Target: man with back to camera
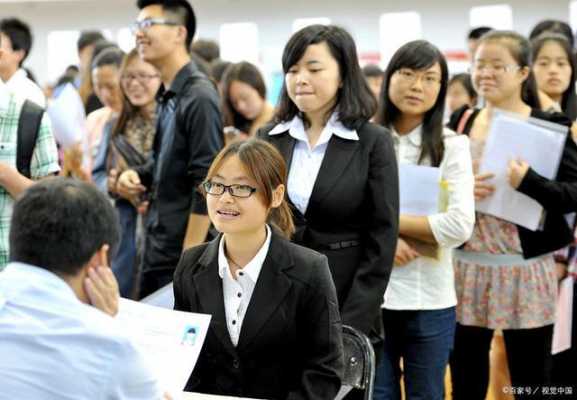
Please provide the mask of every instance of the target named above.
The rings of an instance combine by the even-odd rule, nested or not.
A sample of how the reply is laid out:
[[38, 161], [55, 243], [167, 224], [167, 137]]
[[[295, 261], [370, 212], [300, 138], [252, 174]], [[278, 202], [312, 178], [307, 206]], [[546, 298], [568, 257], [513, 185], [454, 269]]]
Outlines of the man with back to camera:
[[150, 202], [147, 217], [145, 246], [142, 264], [142, 278], [140, 296], [143, 297], [171, 282], [174, 271], [183, 250], [201, 243], [205, 240], [209, 225], [204, 199], [197, 188], [203, 180], [214, 157], [223, 146], [222, 119], [218, 94], [216, 88], [191, 60], [188, 50], [196, 29], [196, 19], [191, 5], [185, 0], [138, 0], [137, 4], [140, 11], [134, 26], [137, 48], [141, 58], [152, 64], [159, 70], [163, 84], [157, 96], [158, 106], [157, 110], [158, 122], [152, 157], [146, 165], [139, 169], [124, 171], [117, 181], [117, 190], [127, 198], [139, 194], [148, 196]]
[[18, 399], [67, 400], [113, 399], [118, 400], [157, 400], [163, 397], [156, 380], [147, 367], [138, 350], [122, 332], [113, 317], [118, 309], [118, 286], [107, 262], [115, 252], [119, 238], [119, 229], [116, 213], [106, 197], [91, 185], [77, 180], [58, 177], [44, 180], [29, 188], [15, 204], [10, 233], [10, 263], [0, 277], [0, 400]]
[[7, 18], [0, 21], [0, 41], [3, 56], [0, 60], [0, 77], [6, 84], [9, 90], [23, 99], [29, 100], [44, 108], [46, 105], [46, 100], [42, 89], [33, 81], [28, 77], [28, 73], [21, 67], [31, 51], [33, 40], [32, 34], [29, 26], [21, 20], [14, 18]]

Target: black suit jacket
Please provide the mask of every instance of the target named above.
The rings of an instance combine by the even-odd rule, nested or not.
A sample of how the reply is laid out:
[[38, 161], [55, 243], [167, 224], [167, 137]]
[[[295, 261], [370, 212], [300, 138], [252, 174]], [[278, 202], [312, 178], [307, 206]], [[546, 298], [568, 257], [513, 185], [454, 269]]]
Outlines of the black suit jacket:
[[183, 254], [174, 276], [175, 310], [212, 314], [209, 331], [197, 364], [185, 390], [216, 394], [269, 399], [333, 399], [339, 390], [343, 371], [343, 352], [340, 320], [335, 290], [325, 256], [292, 243], [273, 232], [269, 249], [244, 318], [237, 348], [231, 342], [226, 322], [222, 283], [218, 270], [218, 248], [222, 234], [209, 243], [190, 249]]
[[[315, 183], [307, 209], [304, 215], [293, 205], [292, 210], [297, 231], [293, 239], [297, 243], [326, 254], [337, 291], [343, 324], [350, 325], [360, 330], [374, 339], [383, 333], [374, 330], [380, 325], [380, 308], [392, 268], [398, 235], [399, 201], [397, 164], [392, 140], [388, 131], [384, 128], [367, 122], [358, 131], [359, 141], [347, 140], [333, 135], [330, 140]], [[287, 132], [275, 135], [267, 134], [275, 125], [270, 125], [259, 131], [259, 137], [273, 144], [281, 153], [290, 169], [296, 140]]]

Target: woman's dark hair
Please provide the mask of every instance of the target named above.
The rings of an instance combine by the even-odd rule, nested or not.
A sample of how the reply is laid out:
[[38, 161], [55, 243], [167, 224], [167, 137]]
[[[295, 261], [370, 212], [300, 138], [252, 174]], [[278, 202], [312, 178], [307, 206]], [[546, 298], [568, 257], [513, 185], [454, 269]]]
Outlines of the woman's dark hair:
[[232, 155], [238, 156], [246, 171], [257, 183], [257, 192], [266, 207], [270, 207], [273, 199], [273, 192], [281, 183], [285, 188], [285, 197], [279, 207], [271, 209], [268, 218], [268, 222], [277, 228], [289, 239], [295, 230], [290, 208], [286, 199], [287, 175], [287, 168], [283, 157], [274, 146], [260, 139], [251, 138], [245, 141], [239, 141], [231, 143], [218, 154], [213, 161], [206, 176], [207, 181], [213, 178], [218, 172], [223, 163]]
[[[308, 46], [315, 44], [326, 43], [332, 56], [339, 66], [342, 85], [337, 94], [337, 99], [334, 109], [329, 111], [338, 110], [340, 122], [348, 129], [358, 129], [375, 114], [377, 104], [360, 69], [355, 43], [350, 34], [342, 28], [334, 25], [311, 25], [300, 30], [291, 37], [284, 49], [282, 60], [283, 71], [285, 75], [303, 56]], [[278, 123], [291, 120], [296, 116], [300, 117], [307, 126], [308, 122], [305, 116], [292, 101], [288, 95], [285, 84], [283, 85], [275, 118]], [[330, 118], [330, 114], [325, 117]]]
[[531, 45], [528, 39], [514, 31], [496, 30], [488, 33], [481, 38], [479, 45], [491, 42], [496, 42], [504, 46], [509, 52], [520, 68], [528, 67], [529, 71], [527, 79], [523, 82], [521, 95], [524, 102], [533, 108], [541, 109], [541, 104], [539, 98], [535, 77], [531, 67], [532, 63], [532, 50]]
[[574, 46], [574, 39], [573, 32], [570, 25], [565, 22], [558, 20], [543, 20], [536, 25], [532, 30], [529, 36], [529, 39], [532, 40], [536, 38], [544, 33], [557, 33], [563, 35], [570, 44], [572, 50]]
[[441, 78], [439, 94], [433, 107], [425, 113], [422, 128], [422, 149], [419, 159], [419, 163], [428, 157], [433, 166], [439, 166], [442, 160], [444, 152], [443, 135], [444, 128], [443, 124], [445, 100], [448, 84], [448, 67], [444, 57], [437, 47], [424, 40], [417, 40], [408, 43], [399, 48], [391, 59], [385, 72], [381, 92], [381, 96], [377, 120], [382, 126], [391, 127], [401, 115], [401, 111], [392, 103], [389, 94], [390, 83], [393, 75], [399, 70], [405, 68], [413, 70], [425, 70], [438, 63], [441, 70]]
[[260, 97], [264, 100], [266, 99], [266, 87], [264, 79], [262, 75], [256, 66], [248, 62], [240, 62], [229, 67], [223, 77], [222, 92], [224, 119], [224, 126], [232, 126], [244, 132], [249, 132], [252, 121], [247, 119], [235, 109], [230, 97], [230, 87], [234, 81], [238, 81], [247, 84], [257, 91]]
[[479, 96], [478, 95], [474, 88], [472, 82], [470, 73], [460, 73], [451, 77], [448, 83], [448, 87], [455, 83], [459, 83], [463, 86], [467, 93], [470, 98], [475, 99]]
[[221, 83], [227, 70], [232, 64], [231, 62], [220, 60], [215, 60], [215, 61], [211, 63], [211, 70], [213, 79], [219, 84]]
[[94, 57], [91, 66], [91, 70], [105, 66], [113, 65], [119, 68], [122, 62], [124, 56], [124, 52], [117, 47], [110, 47], [103, 50]]
[[88, 263], [93, 255], [105, 244], [109, 244], [109, 260], [114, 257], [120, 237], [120, 230], [116, 210], [112, 207], [108, 198], [93, 185], [78, 180], [61, 177], [56, 177], [42, 180], [30, 187], [15, 204], [10, 229], [10, 260], [30, 264], [63, 275], [74, 276]]
[[562, 111], [566, 114], [567, 117], [573, 121], [577, 119], [577, 95], [575, 91], [576, 67], [575, 57], [572, 51], [571, 45], [563, 35], [555, 33], [545, 33], [538, 36], [532, 41], [533, 51], [533, 64], [537, 60], [539, 53], [545, 44], [552, 42], [558, 44], [563, 49], [565, 53], [571, 68], [571, 75], [568, 87], [563, 94], [561, 104]]

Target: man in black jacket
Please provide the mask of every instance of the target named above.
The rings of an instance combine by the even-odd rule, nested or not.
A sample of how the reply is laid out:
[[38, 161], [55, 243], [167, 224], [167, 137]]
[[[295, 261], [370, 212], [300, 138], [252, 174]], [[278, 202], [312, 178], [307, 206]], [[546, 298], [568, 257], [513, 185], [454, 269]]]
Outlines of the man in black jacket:
[[205, 240], [209, 225], [204, 199], [196, 188], [202, 182], [214, 157], [223, 146], [222, 120], [216, 88], [197, 68], [190, 58], [188, 50], [195, 32], [196, 22], [192, 6], [185, 0], [138, 0], [137, 4], [140, 12], [134, 25], [137, 48], [141, 57], [159, 69], [163, 83], [157, 96], [158, 106], [157, 132], [151, 158], [147, 164], [136, 170], [127, 170], [118, 179], [118, 190], [130, 196], [140, 194], [149, 200], [146, 228], [146, 236], [142, 267], [141, 297], [149, 294], [170, 282], [182, 250], [201, 243]]

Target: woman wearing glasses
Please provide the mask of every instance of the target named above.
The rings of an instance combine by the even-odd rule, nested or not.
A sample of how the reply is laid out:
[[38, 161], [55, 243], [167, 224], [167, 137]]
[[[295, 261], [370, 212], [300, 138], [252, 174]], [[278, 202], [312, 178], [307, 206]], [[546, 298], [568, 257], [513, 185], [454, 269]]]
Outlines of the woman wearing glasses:
[[160, 85], [160, 78], [157, 70], [150, 64], [140, 59], [136, 50], [132, 50], [124, 59], [120, 68], [120, 86], [123, 96], [123, 107], [118, 117], [107, 123], [104, 129], [103, 138], [97, 155], [93, 172], [93, 179], [99, 188], [115, 197], [122, 228], [122, 236], [118, 254], [111, 264], [119, 283], [120, 292], [123, 297], [131, 297], [135, 278], [137, 208], [141, 206], [143, 212], [146, 206], [139, 197], [122, 198], [116, 190], [117, 178], [122, 171], [136, 167], [145, 162], [151, 150], [155, 132], [155, 97]]
[[[452, 250], [469, 239], [474, 225], [474, 184], [468, 138], [443, 127], [444, 110], [448, 83], [448, 70], [445, 58], [435, 46], [424, 40], [417, 40], [402, 46], [392, 58], [385, 73], [380, 108], [377, 117], [378, 122], [391, 130], [400, 169], [407, 165], [421, 165], [439, 167], [439, 179], [445, 183], [448, 192], [446, 209], [440, 209], [428, 216], [401, 215], [395, 263], [383, 302], [383, 318], [386, 339], [384, 355], [378, 367], [374, 395], [375, 400], [397, 399], [401, 397], [400, 380], [403, 375], [407, 399], [423, 399], [440, 400], [444, 398], [444, 375], [453, 343], [456, 320], [456, 302]], [[418, 252], [421, 248], [416, 242], [434, 249], [437, 255]], [[401, 374], [400, 359], [404, 360]]]
[[[488, 354], [494, 330], [502, 328], [513, 388], [527, 388], [540, 399], [543, 395], [542, 388], [548, 384], [551, 358], [551, 346], [557, 289], [557, 280], [552, 252], [572, 242], [572, 232], [563, 214], [577, 210], [577, 147], [568, 134], [556, 180], [549, 180], [539, 175], [524, 160], [511, 160], [508, 167], [508, 185], [539, 202], [545, 211], [542, 230], [532, 231], [486, 214], [477, 213], [476, 224], [471, 238], [462, 249], [455, 252], [456, 285], [458, 302], [454, 353], [451, 362], [453, 382], [453, 399], [485, 399], [489, 375]], [[533, 117], [570, 126], [570, 121], [560, 114], [549, 114], [541, 111], [531, 65], [531, 50], [529, 42], [516, 32], [496, 31], [483, 36], [475, 55], [472, 73], [473, 83], [477, 91], [485, 100], [486, 106], [481, 110], [458, 109], [451, 119], [450, 127], [469, 136], [474, 160], [480, 159], [494, 110], [498, 108], [527, 117]], [[475, 175], [475, 198], [480, 200], [491, 196], [494, 190], [492, 174]], [[528, 399], [533, 396], [525, 391]], [[525, 398], [517, 393], [516, 398]]]
[[198, 363], [185, 388], [190, 391], [242, 397], [274, 399], [333, 399], [339, 390], [343, 364], [341, 329], [335, 290], [325, 256], [292, 243], [287, 239], [294, 230], [289, 207], [285, 199], [286, 167], [283, 159], [274, 147], [259, 139], [232, 143], [219, 153], [213, 162], [203, 185], [210, 220], [221, 234], [211, 242], [189, 249], [183, 254], [174, 276], [175, 310], [212, 314], [210, 326]]
[[343, 324], [349, 325], [361, 331], [377, 343], [382, 335], [380, 307], [392, 266], [398, 231], [398, 173], [391, 137], [385, 129], [369, 122], [376, 110], [376, 102], [360, 70], [354, 41], [348, 32], [336, 26], [313, 25], [302, 29], [293, 35], [285, 47], [282, 61], [285, 79], [274, 124], [263, 129], [258, 134], [278, 148], [289, 166], [287, 193], [293, 210], [296, 232], [293, 238], [295, 242], [326, 254], [337, 291]]

